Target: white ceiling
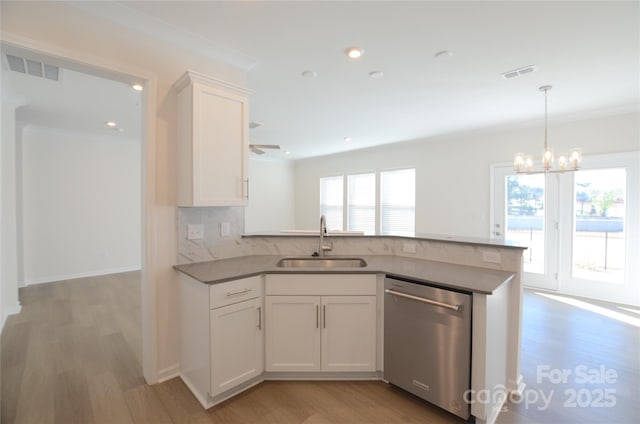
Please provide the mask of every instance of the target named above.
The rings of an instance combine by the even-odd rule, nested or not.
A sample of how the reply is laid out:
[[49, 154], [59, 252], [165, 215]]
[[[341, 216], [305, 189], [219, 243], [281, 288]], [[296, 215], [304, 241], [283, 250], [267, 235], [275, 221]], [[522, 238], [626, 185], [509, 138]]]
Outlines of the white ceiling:
[[[12, 98], [15, 103], [23, 105], [16, 110], [16, 119], [22, 125], [28, 125], [87, 134], [94, 136], [111, 137], [132, 141], [139, 141], [141, 132], [141, 93], [132, 89], [131, 85], [66, 69], [60, 69], [60, 81], [56, 81], [8, 70], [6, 56], [2, 54], [3, 99]], [[106, 125], [107, 120], [115, 122], [118, 126], [112, 129]]]
[[[481, 128], [541, 122], [545, 103], [538, 87], [550, 83], [554, 88], [549, 93], [549, 114], [552, 119], [569, 119], [638, 109], [640, 94], [640, 2], [582, 1], [555, 2], [371, 1], [336, 2], [216, 1], [128, 1], [124, 2], [71, 2], [74, 7], [145, 33], [248, 69], [248, 87], [254, 91], [251, 101], [251, 120], [264, 124], [250, 132], [253, 143], [282, 145], [283, 152], [268, 151], [267, 157], [284, 157], [283, 150], [291, 150], [290, 158], [300, 158]], [[500, 73], [528, 65], [537, 65], [537, 72], [509, 80], [502, 79]], [[343, 51], [349, 46], [361, 46], [366, 52], [360, 60], [349, 61]], [[437, 59], [433, 56], [441, 50], [452, 50], [453, 57]], [[382, 79], [368, 78], [370, 71], [384, 71]], [[302, 71], [315, 70], [317, 78], [302, 78]]]

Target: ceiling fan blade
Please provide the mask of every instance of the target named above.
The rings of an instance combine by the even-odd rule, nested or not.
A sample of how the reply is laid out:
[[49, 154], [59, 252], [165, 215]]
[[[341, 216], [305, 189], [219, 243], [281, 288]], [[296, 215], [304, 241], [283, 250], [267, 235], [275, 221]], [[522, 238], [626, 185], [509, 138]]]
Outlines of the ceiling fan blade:
[[270, 149], [275, 149], [279, 150], [280, 149], [280, 145], [266, 144], [249, 144], [250, 148]]

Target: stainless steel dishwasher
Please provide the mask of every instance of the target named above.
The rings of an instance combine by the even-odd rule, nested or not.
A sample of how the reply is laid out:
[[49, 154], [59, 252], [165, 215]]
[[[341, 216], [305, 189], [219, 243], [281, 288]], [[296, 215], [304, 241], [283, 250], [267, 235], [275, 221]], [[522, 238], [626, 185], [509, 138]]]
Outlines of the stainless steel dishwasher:
[[472, 298], [470, 293], [450, 290], [387, 276], [385, 280], [384, 313], [384, 380], [434, 404], [464, 419], [468, 419], [470, 415], [470, 405], [464, 401], [464, 392], [470, 388], [471, 369], [471, 316]]

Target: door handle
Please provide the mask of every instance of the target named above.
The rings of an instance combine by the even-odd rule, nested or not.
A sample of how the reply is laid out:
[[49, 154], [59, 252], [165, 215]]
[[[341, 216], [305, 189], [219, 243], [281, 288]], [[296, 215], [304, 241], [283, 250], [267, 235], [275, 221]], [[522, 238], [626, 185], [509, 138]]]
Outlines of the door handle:
[[326, 328], [326, 305], [323, 305], [323, 328]]
[[257, 308], [258, 314], [258, 324], [257, 328], [260, 330], [262, 330], [262, 315], [261, 311], [262, 307], [261, 306]]
[[319, 305], [316, 305], [316, 328], [319, 328]]
[[458, 304], [454, 305], [449, 304], [440, 302], [425, 298], [404, 293], [395, 291], [390, 289], [385, 289], [385, 293], [395, 296], [409, 299], [436, 306], [442, 307], [456, 311], [461, 311], [462, 306]]

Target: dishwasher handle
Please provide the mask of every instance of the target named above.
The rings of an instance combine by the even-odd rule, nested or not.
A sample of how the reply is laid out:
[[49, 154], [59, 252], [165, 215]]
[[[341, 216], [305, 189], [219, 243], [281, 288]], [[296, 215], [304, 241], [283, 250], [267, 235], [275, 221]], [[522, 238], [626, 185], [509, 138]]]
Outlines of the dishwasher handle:
[[417, 301], [433, 305], [442, 307], [456, 311], [461, 311], [461, 305], [458, 304], [454, 305], [449, 304], [440, 302], [425, 298], [404, 293], [400, 292], [390, 289], [385, 289], [385, 293], [392, 295]]

